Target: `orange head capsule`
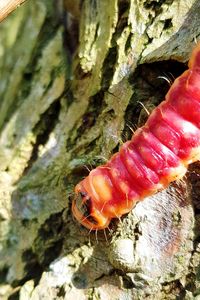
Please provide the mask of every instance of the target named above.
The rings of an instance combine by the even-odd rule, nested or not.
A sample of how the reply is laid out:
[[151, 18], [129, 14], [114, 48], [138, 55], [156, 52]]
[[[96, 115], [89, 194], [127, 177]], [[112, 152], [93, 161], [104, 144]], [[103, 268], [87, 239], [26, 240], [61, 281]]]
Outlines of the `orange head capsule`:
[[98, 229], [102, 229], [107, 228], [109, 224], [111, 219], [103, 214], [98, 208], [95, 201], [89, 196], [87, 191], [84, 188], [80, 182], [76, 187], [75, 190], [75, 198], [73, 199], [72, 206], [72, 210], [73, 214], [78, 221], [84, 226], [89, 229], [93, 230]]

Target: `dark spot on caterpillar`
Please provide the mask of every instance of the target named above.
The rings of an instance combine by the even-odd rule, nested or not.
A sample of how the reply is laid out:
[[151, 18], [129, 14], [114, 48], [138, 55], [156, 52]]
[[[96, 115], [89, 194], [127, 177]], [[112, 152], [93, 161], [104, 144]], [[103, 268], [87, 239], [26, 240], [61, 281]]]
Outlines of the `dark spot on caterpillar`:
[[93, 224], [96, 225], [98, 224], [98, 221], [94, 218], [96, 217], [94, 217], [90, 215], [90, 216], [87, 217], [87, 220]]
[[91, 199], [89, 198], [85, 198], [87, 197], [87, 193], [83, 192], [79, 192], [76, 198], [75, 199], [76, 204], [77, 208], [81, 214], [85, 217], [88, 217], [90, 215], [91, 211]]

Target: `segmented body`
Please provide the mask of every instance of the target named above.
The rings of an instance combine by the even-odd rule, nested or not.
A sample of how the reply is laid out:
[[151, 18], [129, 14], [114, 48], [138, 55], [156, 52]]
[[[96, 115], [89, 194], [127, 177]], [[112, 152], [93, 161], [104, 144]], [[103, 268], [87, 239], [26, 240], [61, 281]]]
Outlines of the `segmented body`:
[[72, 210], [74, 215], [81, 224], [92, 230], [106, 228], [112, 219], [129, 212], [134, 206], [136, 202], [167, 187], [171, 182], [182, 177], [186, 172], [189, 164], [200, 159], [200, 42], [193, 51], [189, 63], [189, 69], [176, 79], [166, 96], [165, 100], [152, 113], [144, 126], [136, 131], [131, 140], [123, 144], [119, 152], [114, 155], [106, 164], [98, 167], [90, 172], [89, 175], [76, 186], [75, 191], [76, 195], [72, 205]]

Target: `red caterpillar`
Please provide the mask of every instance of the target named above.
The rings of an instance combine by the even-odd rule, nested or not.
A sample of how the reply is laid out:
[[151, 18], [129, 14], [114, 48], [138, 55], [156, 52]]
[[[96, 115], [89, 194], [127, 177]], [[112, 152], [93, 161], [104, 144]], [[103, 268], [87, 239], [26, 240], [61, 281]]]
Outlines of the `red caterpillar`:
[[114, 155], [107, 164], [98, 167], [90, 172], [89, 175], [76, 186], [75, 191], [76, 195], [72, 205], [73, 214], [80, 223], [91, 230], [102, 229], [107, 227], [112, 219], [127, 213], [133, 208], [136, 202], [141, 200], [145, 197], [155, 193], [168, 186], [170, 182], [180, 178], [186, 173], [189, 164], [200, 159], [200, 42], [193, 51], [189, 63], [189, 69], [176, 79], [166, 96], [166, 100], [161, 103], [152, 113], [144, 126], [136, 131], [131, 140], [123, 144], [119, 152]]

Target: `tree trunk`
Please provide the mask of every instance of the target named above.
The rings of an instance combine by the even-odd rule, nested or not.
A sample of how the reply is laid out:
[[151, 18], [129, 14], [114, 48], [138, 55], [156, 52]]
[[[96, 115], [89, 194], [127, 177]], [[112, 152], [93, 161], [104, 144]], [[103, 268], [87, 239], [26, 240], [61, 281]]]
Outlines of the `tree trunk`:
[[189, 55], [200, 33], [200, 2], [196, 0], [137, 1], [132, 0], [69, 1], [30, 0], [0, 24], [0, 100], [0, 175], [0, 299], [67, 299], [169, 299], [199, 299], [200, 290], [199, 271], [199, 223], [198, 182], [199, 164], [192, 165], [186, 177], [162, 192], [139, 203], [131, 213], [119, 220], [114, 220], [109, 230], [90, 233], [74, 220], [71, 213], [71, 201], [75, 185], [95, 166], [102, 164], [118, 150], [121, 143], [131, 138], [132, 130], [144, 124], [148, 112], [163, 100], [171, 81], [185, 70]]

